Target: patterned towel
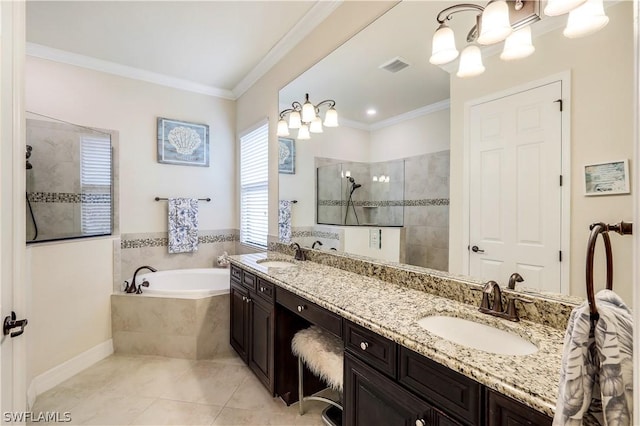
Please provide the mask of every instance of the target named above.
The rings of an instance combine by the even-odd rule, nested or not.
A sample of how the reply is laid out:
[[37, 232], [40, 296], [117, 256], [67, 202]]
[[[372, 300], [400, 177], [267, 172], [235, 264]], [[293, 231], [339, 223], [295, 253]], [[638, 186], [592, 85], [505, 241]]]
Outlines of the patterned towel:
[[632, 313], [619, 297], [611, 290], [602, 290], [596, 296], [596, 304], [600, 317], [595, 326], [591, 323], [588, 303], [586, 302], [572, 311], [565, 337], [563, 357], [561, 366], [559, 394], [553, 426], [582, 425], [583, 418], [588, 412], [598, 419], [599, 423], [608, 426], [631, 426], [633, 409], [633, 366]]
[[194, 198], [168, 198], [168, 247], [169, 253], [195, 252], [198, 248], [198, 200]]
[[291, 202], [287, 200], [279, 200], [279, 241], [283, 243], [290, 243], [292, 234], [291, 225]]

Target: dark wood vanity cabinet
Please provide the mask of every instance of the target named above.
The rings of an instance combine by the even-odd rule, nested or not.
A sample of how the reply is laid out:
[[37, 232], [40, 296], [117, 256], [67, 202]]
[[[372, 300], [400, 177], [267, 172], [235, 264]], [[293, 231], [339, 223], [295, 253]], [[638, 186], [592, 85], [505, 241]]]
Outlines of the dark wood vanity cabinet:
[[510, 398], [491, 390], [487, 390], [488, 407], [487, 416], [487, 424], [491, 425], [500, 426], [548, 426], [552, 425], [552, 418], [536, 411]]
[[245, 271], [238, 269], [241, 275], [235, 274], [232, 268], [231, 278], [230, 317], [230, 344], [249, 366], [256, 376], [272, 394], [274, 389], [274, 304], [272, 295], [273, 285]]

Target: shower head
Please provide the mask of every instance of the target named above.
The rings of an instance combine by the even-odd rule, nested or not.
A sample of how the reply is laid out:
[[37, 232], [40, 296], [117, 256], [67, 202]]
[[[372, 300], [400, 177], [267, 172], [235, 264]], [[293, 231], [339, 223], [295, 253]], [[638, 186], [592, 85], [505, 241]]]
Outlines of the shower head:
[[353, 187], [354, 190], [361, 187], [363, 185], [359, 184], [355, 184], [354, 182]]
[[26, 161], [26, 169], [29, 170], [33, 168], [32, 164], [27, 160]]
[[28, 159], [29, 159], [32, 153], [33, 147], [30, 145], [26, 145], [26, 149], [25, 153], [26, 157], [26, 169], [29, 170], [33, 168], [32, 164], [30, 163]]

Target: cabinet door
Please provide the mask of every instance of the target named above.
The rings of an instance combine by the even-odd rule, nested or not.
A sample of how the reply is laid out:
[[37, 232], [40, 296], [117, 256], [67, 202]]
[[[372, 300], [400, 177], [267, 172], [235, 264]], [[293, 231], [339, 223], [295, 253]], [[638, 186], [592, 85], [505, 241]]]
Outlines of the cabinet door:
[[269, 391], [273, 393], [273, 367], [274, 369], [273, 356], [274, 350], [273, 346], [274, 326], [273, 322], [274, 318], [274, 309], [272, 304], [266, 303], [261, 299], [250, 293], [250, 306], [249, 347], [249, 366], [258, 378], [262, 381]]
[[505, 396], [490, 390], [488, 392], [488, 419], [487, 424], [490, 426], [544, 426], [552, 424], [552, 418], [545, 415]]
[[422, 425], [426, 426], [447, 425], [457, 425], [454, 421], [450, 420], [432, 407], [382, 374], [362, 363], [347, 352], [345, 358], [344, 420], [347, 426], [369, 426], [374, 425], [397, 426], [407, 426]]
[[249, 319], [249, 304], [247, 303], [248, 291], [239, 286], [232, 283], [230, 290], [230, 344], [244, 361], [248, 363], [248, 351], [249, 337], [248, 333]]

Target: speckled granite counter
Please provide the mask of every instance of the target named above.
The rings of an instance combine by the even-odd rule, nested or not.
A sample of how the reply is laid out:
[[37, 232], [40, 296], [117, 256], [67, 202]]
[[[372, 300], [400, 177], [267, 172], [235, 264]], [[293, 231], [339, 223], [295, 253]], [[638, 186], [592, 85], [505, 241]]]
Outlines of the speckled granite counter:
[[[231, 262], [341, 316], [469, 377], [488, 387], [517, 400], [552, 417], [555, 408], [558, 386], [563, 336], [563, 331], [528, 321], [516, 323], [479, 313], [475, 307], [404, 286], [390, 283], [312, 262], [298, 262], [285, 255], [270, 252], [229, 257]], [[419, 326], [416, 321], [426, 316], [440, 314], [471, 319], [509, 331], [529, 340], [539, 348], [537, 353], [526, 356], [498, 355], [468, 348], [435, 336]], [[267, 268], [257, 262], [266, 259], [293, 261], [298, 266], [290, 268]]]

